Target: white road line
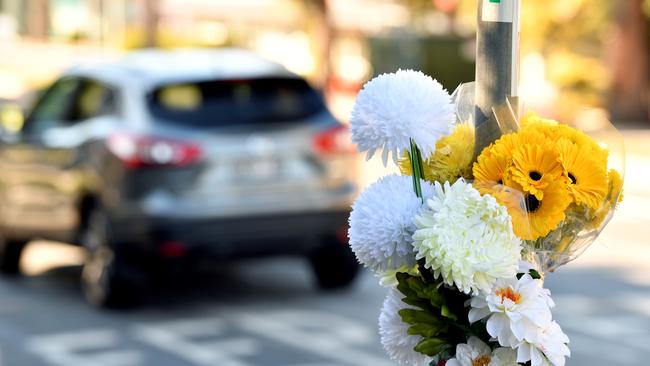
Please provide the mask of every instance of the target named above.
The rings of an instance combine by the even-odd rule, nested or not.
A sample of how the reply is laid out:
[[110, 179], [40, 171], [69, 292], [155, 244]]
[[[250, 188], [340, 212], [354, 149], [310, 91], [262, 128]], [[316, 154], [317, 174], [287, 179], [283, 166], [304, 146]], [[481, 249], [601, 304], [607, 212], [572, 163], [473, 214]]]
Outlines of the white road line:
[[250, 366], [250, 364], [243, 361], [238, 357], [252, 356], [259, 353], [259, 345], [255, 339], [248, 337], [229, 337], [223, 340], [201, 341], [191, 339], [199, 337], [203, 339], [209, 336], [217, 337], [222, 336], [228, 329], [222, 319], [216, 318], [202, 318], [200, 319], [173, 321], [169, 322], [134, 326], [133, 331], [135, 338], [145, 343], [172, 354], [194, 364], [204, 366]]
[[[578, 336], [572, 338], [569, 346], [573, 355], [580, 354], [595, 359], [604, 361], [602, 364], [639, 366], [644, 364], [647, 355], [633, 348], [620, 343], [615, 343], [604, 340], [596, 339], [592, 337]], [[568, 359], [567, 364], [572, 365], [571, 359]]]
[[118, 347], [120, 336], [116, 331], [108, 329], [97, 329], [36, 336], [28, 339], [26, 347], [29, 351], [39, 356], [45, 361], [53, 365], [62, 366], [137, 366], [142, 365], [143, 356], [139, 351], [129, 349], [119, 350], [101, 350]]
[[641, 292], [637, 293], [633, 292], [628, 293], [620, 297], [621, 306], [626, 309], [642, 316], [650, 321], [650, 294]]
[[240, 313], [234, 316], [234, 322], [240, 327], [250, 333], [256, 334], [317, 355], [340, 362], [345, 365], [355, 365], [392, 366], [393, 364], [380, 355], [376, 355], [359, 350], [359, 345], [366, 344], [373, 339], [371, 331], [349, 319], [326, 313], [313, 311], [294, 310], [261, 314], [247, 313]]

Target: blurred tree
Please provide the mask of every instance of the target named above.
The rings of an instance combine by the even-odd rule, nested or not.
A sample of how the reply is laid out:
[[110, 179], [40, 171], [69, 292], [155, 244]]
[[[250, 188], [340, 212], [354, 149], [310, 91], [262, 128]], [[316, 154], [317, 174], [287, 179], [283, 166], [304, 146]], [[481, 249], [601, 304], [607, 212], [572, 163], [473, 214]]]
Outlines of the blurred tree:
[[620, 2], [612, 2], [608, 0], [550, 0], [545, 2], [533, 1], [522, 1], [522, 11], [521, 52], [523, 56], [533, 53], [540, 53], [546, 61], [546, 77], [557, 89], [557, 98], [554, 103], [554, 114], [560, 119], [571, 119], [583, 106], [604, 107], [607, 90], [610, 80], [610, 75], [604, 62], [606, 54], [604, 45], [610, 37], [612, 10]]
[[648, 46], [647, 20], [643, 11], [650, 10], [649, 1], [639, 0], [627, 0], [625, 1], [618, 1], [615, 16], [614, 41], [611, 46], [612, 69], [613, 77], [609, 99], [609, 107], [614, 119], [619, 120], [646, 121], [648, 117]]
[[27, 0], [24, 4], [26, 24], [26, 35], [33, 38], [45, 39], [49, 34], [50, 23], [49, 22], [49, 0]]
[[158, 42], [157, 41], [158, 34], [159, 12], [159, 0], [144, 0], [144, 47], [156, 47]]
[[316, 39], [315, 48], [314, 52], [318, 55], [316, 69], [316, 82], [322, 86], [326, 86], [330, 77], [331, 69], [331, 52], [332, 40], [334, 36], [334, 28], [332, 25], [328, 5], [328, 0], [303, 0], [309, 14], [314, 16], [309, 19], [315, 22], [308, 22], [308, 27]]
[[[613, 120], [648, 120], [648, 37], [643, 10], [650, 15], [650, 0], [629, 0], [621, 1], [599, 0], [549, 0], [545, 1], [522, 1], [522, 15], [521, 52], [522, 56], [533, 53], [540, 53], [546, 61], [546, 77], [559, 90], [554, 110], [559, 118], [570, 119], [582, 106], [608, 107]], [[475, 3], [475, 0], [462, 0], [466, 3]]]

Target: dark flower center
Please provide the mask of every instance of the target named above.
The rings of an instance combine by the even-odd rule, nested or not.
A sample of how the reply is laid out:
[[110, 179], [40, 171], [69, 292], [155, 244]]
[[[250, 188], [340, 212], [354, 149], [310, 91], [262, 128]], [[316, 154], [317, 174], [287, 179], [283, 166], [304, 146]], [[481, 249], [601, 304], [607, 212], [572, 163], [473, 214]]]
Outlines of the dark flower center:
[[537, 181], [539, 181], [542, 177], [541, 173], [540, 173], [537, 171], [531, 171], [529, 174], [529, 176], [532, 180]]
[[528, 194], [530, 195], [526, 195], [525, 199], [527, 211], [530, 213], [534, 213], [535, 212], [539, 209], [541, 205], [541, 201], [540, 201], [533, 195]]
[[499, 180], [498, 181], [497, 183], [500, 185], [503, 185], [503, 180], [501, 179]]
[[575, 177], [572, 173], [569, 172], [568, 175], [569, 179], [570, 179], [572, 184], [576, 184], [577, 181]]

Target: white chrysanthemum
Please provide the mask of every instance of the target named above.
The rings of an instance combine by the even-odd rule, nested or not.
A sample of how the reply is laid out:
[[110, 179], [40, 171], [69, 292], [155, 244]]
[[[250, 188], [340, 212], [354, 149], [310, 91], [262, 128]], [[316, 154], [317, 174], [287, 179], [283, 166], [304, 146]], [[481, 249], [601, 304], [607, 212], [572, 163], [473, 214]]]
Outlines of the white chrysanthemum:
[[389, 357], [394, 361], [402, 365], [408, 365], [417, 366], [428, 365], [433, 359], [414, 350], [415, 346], [423, 339], [420, 335], [408, 335], [409, 324], [403, 322], [398, 312], [403, 309], [412, 309], [415, 308], [405, 303], [401, 300], [404, 296], [396, 289], [390, 289], [388, 294], [383, 304], [379, 318], [379, 331], [381, 338], [381, 342]]
[[455, 117], [455, 109], [451, 102], [451, 97], [439, 82], [420, 72], [409, 70], [400, 70], [395, 73], [383, 74], [366, 83], [358, 96], [350, 119], [352, 139], [360, 152], [367, 151], [369, 159], [377, 149], [383, 149], [383, 160], [386, 165], [389, 152], [393, 153], [393, 158], [396, 162], [399, 154], [410, 147], [410, 139], [414, 140], [424, 156], [429, 156], [436, 150], [436, 142], [442, 137], [451, 133]]
[[441, 276], [448, 285], [454, 284], [465, 293], [482, 291], [488, 293], [497, 279], [514, 277], [517, 273], [518, 263], [521, 257], [521, 241], [513, 232], [511, 219], [505, 207], [498, 204], [494, 197], [487, 195], [483, 196], [468, 183], [461, 179], [452, 185], [446, 182], [444, 188], [437, 182], [435, 188], [437, 193], [427, 201], [427, 208], [415, 220], [418, 229], [413, 236], [417, 259], [425, 258], [425, 267], [433, 269], [436, 276]]
[[570, 357], [570, 351], [568, 347], [569, 339], [567, 335], [562, 332], [560, 325], [553, 321], [545, 328], [541, 330], [539, 340], [535, 343], [523, 342], [518, 348], [518, 361], [524, 363], [530, 360], [533, 366], [545, 366], [549, 365], [558, 366], [565, 366], [565, 357]]
[[491, 292], [487, 296], [481, 295], [471, 298], [471, 308], [469, 312], [469, 321], [472, 323], [489, 316], [487, 323], [487, 332], [498, 340], [501, 346], [515, 348], [522, 342], [538, 343], [542, 336], [542, 331], [548, 327], [552, 320], [551, 309], [552, 301], [550, 301], [549, 292], [540, 286], [541, 281], [533, 279], [529, 274], [525, 274], [518, 280], [514, 278], [506, 280], [498, 280]]
[[461, 344], [457, 345], [455, 357], [447, 361], [446, 366], [473, 366], [477, 365], [494, 366], [518, 366], [516, 353], [513, 349], [507, 348], [497, 348], [493, 352], [489, 346], [476, 337], [470, 337], [467, 344]]
[[[381, 272], [406, 266], [411, 267], [415, 265], [415, 256], [413, 252], [412, 237], [415, 230], [414, 218], [422, 206], [422, 201], [414, 194], [412, 176], [389, 175], [380, 179], [364, 190], [353, 205], [349, 221], [350, 225], [349, 236], [350, 245], [359, 262], [376, 271]], [[431, 197], [434, 191], [433, 187], [429, 182], [421, 181], [423, 197]]]

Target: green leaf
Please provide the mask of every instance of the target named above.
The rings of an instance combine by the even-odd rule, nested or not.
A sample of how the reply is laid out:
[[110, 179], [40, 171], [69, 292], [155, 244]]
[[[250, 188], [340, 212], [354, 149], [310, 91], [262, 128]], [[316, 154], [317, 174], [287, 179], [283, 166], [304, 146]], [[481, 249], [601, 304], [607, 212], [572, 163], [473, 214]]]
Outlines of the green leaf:
[[438, 338], [433, 337], [431, 338], [427, 338], [418, 343], [414, 349], [417, 352], [433, 357], [440, 353], [450, 346], [445, 340]]
[[533, 269], [531, 269], [530, 268], [529, 273], [533, 279], [540, 279], [542, 278], [540, 274], [537, 270]]
[[437, 325], [427, 324], [423, 323], [419, 323], [411, 326], [408, 330], [408, 335], [419, 335], [425, 338], [434, 337], [447, 330], [449, 328], [441, 323]]
[[409, 305], [425, 310], [429, 309], [429, 305], [430, 303], [426, 299], [422, 299], [418, 297], [407, 297], [401, 300], [403, 301], [403, 302]]
[[420, 323], [426, 323], [434, 325], [439, 324], [440, 320], [428, 312], [423, 310], [409, 309], [403, 309], [398, 312], [402, 319], [405, 323], [414, 325]]
[[[534, 269], [530, 269], [528, 273], [533, 279], [541, 279], [542, 277], [540, 273], [536, 270]], [[518, 280], [522, 278], [526, 273], [519, 273], [518, 272], [517, 277]]]
[[452, 312], [451, 311], [447, 305], [442, 305], [441, 310], [441, 315], [445, 317], [454, 321], [458, 321], [458, 317]]
[[426, 285], [422, 280], [421, 278], [412, 276], [406, 281], [410, 289], [418, 294], [422, 292], [426, 286]]
[[429, 299], [431, 305], [436, 308], [440, 308], [444, 305], [445, 299], [443, 295], [438, 291], [438, 287], [436, 286], [430, 286], [430, 287], [425, 293], [424, 292], [425, 298]]
[[412, 290], [410, 286], [408, 281], [412, 276], [406, 273], [401, 273], [401, 272], [396, 274], [396, 276], [398, 283], [397, 289], [403, 294], [408, 297], [417, 297], [417, 292]]
[[491, 337], [487, 331], [486, 325], [486, 321], [480, 321], [471, 325], [470, 330], [471, 333], [488, 344]]

